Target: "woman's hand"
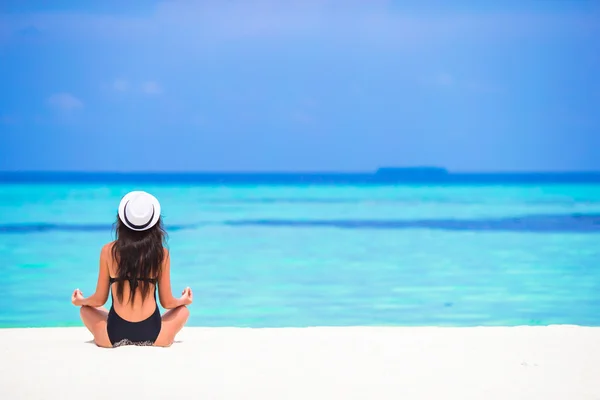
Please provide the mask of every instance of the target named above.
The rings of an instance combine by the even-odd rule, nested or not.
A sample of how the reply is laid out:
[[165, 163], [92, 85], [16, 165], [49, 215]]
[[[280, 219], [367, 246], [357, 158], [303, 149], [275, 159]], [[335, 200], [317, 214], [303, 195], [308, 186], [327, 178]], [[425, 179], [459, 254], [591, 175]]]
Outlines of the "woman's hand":
[[75, 290], [72, 295], [71, 301], [73, 305], [77, 306], [81, 306], [83, 305], [82, 303], [84, 299], [84, 297], [82, 293], [79, 289], [75, 289]]
[[182, 295], [180, 299], [181, 304], [185, 306], [190, 305], [193, 301], [193, 295], [192, 290], [188, 287], [183, 290]]

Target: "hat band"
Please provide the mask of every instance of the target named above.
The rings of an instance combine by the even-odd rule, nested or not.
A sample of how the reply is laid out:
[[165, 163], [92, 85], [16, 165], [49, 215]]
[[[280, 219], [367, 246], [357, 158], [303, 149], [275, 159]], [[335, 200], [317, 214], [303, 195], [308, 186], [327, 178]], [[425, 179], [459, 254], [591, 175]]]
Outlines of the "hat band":
[[152, 207], [153, 209], [152, 214], [147, 223], [140, 225], [133, 224], [127, 217], [127, 206], [129, 202], [128, 200], [124, 207], [123, 218], [124, 216], [124, 222], [130, 227], [134, 229], [141, 230], [145, 229], [146, 228], [150, 225], [153, 220], [154, 215], [155, 211], [154, 208], [154, 204]]

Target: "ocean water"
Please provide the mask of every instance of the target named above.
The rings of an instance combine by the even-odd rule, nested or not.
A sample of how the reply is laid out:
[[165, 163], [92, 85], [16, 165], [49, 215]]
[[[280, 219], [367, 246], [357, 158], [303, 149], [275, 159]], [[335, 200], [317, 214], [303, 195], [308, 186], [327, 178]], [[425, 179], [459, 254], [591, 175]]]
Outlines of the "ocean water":
[[95, 290], [100, 247], [113, 239], [111, 229], [120, 197], [130, 190], [143, 189], [155, 194], [161, 202], [172, 255], [172, 284], [176, 295], [189, 284], [195, 295], [189, 325], [199, 326], [281, 327], [285, 326], [422, 325], [452, 326], [577, 324], [600, 326], [600, 185], [441, 186], [227, 185], [182, 185], [80, 184], [0, 184], [0, 254], [1, 258], [0, 327], [81, 326], [77, 308], [70, 304], [70, 294], [78, 287], [88, 296]]

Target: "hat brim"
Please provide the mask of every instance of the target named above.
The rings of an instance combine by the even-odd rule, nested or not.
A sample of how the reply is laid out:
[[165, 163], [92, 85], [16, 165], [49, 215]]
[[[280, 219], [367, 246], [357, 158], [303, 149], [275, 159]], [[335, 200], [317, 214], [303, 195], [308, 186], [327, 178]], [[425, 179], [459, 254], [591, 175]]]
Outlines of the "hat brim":
[[[158, 221], [160, 217], [161, 213], [161, 207], [159, 201], [152, 195], [146, 192], [140, 191], [133, 191], [126, 194], [122, 199], [119, 205], [118, 211], [118, 215], [121, 222], [130, 229], [136, 231], [142, 231], [147, 230], [153, 227]], [[125, 206], [133, 197], [142, 193], [146, 196], [148, 196], [152, 203], [154, 210], [153, 218], [148, 225], [143, 228], [139, 229], [132, 226], [128, 223], [125, 217]]]

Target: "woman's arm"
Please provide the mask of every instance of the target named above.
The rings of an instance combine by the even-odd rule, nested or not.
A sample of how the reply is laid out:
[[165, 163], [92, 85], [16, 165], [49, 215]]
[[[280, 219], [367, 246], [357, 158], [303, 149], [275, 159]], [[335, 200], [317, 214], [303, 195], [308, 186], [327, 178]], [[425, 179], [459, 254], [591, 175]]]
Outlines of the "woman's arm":
[[162, 266], [161, 273], [159, 277], [158, 286], [159, 299], [161, 306], [165, 309], [171, 309], [190, 304], [192, 300], [187, 296], [183, 296], [177, 300], [174, 296], [173, 298], [170, 279], [170, 256], [169, 251], [165, 248], [165, 259]]
[[108, 263], [110, 252], [110, 245], [105, 245], [101, 251], [99, 266], [99, 271], [97, 284], [95, 293], [88, 297], [76, 301], [74, 305], [79, 306], [101, 307], [105, 304], [108, 298], [109, 288], [109, 272]]

